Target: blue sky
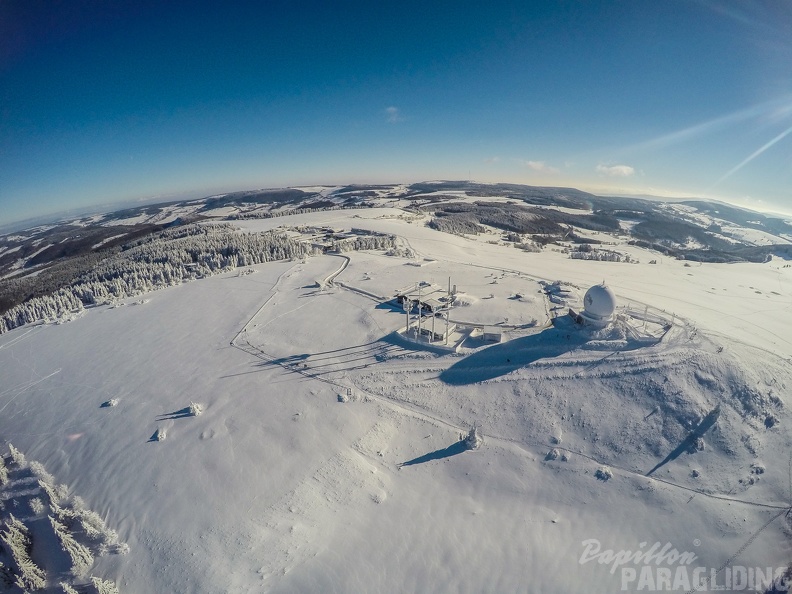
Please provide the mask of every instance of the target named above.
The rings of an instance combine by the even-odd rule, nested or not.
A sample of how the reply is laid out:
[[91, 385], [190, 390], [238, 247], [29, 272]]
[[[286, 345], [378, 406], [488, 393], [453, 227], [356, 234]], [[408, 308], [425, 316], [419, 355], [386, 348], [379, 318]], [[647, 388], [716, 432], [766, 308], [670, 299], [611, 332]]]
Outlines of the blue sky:
[[111, 2], [104, 0], [3, 0], [0, 4], [0, 223], [72, 208], [159, 197], [164, 200], [230, 190], [293, 185], [465, 179], [576, 187], [595, 192], [714, 197], [762, 209], [792, 211], [792, 6], [787, 0], [724, 1], [500, 2], [287, 2], [264, 0], [249, 3]]

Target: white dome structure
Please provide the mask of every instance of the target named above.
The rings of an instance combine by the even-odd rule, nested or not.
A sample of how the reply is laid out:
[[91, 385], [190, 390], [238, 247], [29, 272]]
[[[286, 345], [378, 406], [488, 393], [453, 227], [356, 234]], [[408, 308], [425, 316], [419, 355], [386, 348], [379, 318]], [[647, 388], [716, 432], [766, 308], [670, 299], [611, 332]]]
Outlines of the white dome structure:
[[602, 282], [602, 284], [593, 286], [587, 291], [584, 297], [584, 310], [581, 314], [585, 322], [596, 326], [603, 327], [611, 321], [616, 308], [616, 298], [614, 292]]

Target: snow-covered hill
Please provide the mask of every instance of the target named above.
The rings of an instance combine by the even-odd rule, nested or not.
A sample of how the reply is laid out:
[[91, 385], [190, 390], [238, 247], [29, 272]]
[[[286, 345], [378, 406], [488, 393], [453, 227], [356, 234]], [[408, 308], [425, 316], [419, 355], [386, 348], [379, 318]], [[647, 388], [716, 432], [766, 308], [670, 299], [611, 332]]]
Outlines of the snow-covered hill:
[[[385, 207], [314, 212], [234, 222], [247, 231], [321, 226], [375, 231], [397, 236], [401, 249], [314, 256], [292, 261], [263, 263], [127, 299], [123, 307], [95, 306], [70, 323], [25, 325], [0, 336], [0, 448], [13, 475], [0, 489], [0, 516], [36, 525], [30, 558], [44, 570], [51, 593], [60, 581], [87, 585], [89, 575], [116, 582], [121, 592], [479, 592], [688, 591], [703, 577], [738, 591], [743, 567], [746, 585], [761, 587], [757, 574], [786, 567], [792, 554], [787, 514], [792, 498], [788, 388], [792, 383], [792, 269], [778, 257], [761, 264], [685, 263], [615, 238], [613, 247], [635, 263], [574, 260], [558, 246], [534, 252], [517, 249], [495, 227], [475, 236], [452, 235], [427, 227], [431, 214]], [[12, 462], [9, 443], [67, 488], [61, 506], [77, 497], [129, 546], [96, 555], [90, 570], [74, 577], [32, 501], [43, 498], [26, 468]], [[399, 289], [422, 281], [446, 288], [450, 281], [461, 297], [450, 315], [461, 327], [498, 327], [504, 341], [488, 345], [471, 333], [456, 353], [404, 339], [405, 311], [389, 302]], [[572, 324], [565, 308], [578, 307], [587, 288], [605, 279], [622, 306], [657, 321], [659, 342], [631, 339], [628, 310], [611, 330], [595, 331]], [[476, 424], [485, 440], [478, 449], [467, 449], [460, 440]], [[650, 550], [657, 542], [666, 555], [639, 559], [629, 552]], [[552, 280], [565, 289], [550, 297]], [[15, 567], [4, 550], [0, 562]]]

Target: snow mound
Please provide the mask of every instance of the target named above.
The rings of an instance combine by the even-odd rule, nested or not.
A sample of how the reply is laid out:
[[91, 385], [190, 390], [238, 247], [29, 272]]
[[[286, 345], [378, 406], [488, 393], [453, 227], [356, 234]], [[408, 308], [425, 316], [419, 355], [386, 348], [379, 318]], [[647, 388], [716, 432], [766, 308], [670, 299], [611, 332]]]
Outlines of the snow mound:
[[595, 471], [595, 477], [599, 480], [603, 481], [607, 481], [613, 477], [613, 473], [611, 469], [606, 466], [602, 466]]
[[477, 304], [480, 300], [479, 298], [465, 293], [456, 293], [453, 298], [452, 305], [455, 307], [464, 307], [473, 305]]
[[474, 424], [465, 438], [464, 443], [467, 449], [472, 450], [480, 448], [484, 441], [483, 436], [481, 433], [480, 426], [479, 424]]
[[163, 441], [167, 439], [167, 429], [164, 427], [158, 427], [152, 436], [149, 441], [154, 441], [159, 442]]

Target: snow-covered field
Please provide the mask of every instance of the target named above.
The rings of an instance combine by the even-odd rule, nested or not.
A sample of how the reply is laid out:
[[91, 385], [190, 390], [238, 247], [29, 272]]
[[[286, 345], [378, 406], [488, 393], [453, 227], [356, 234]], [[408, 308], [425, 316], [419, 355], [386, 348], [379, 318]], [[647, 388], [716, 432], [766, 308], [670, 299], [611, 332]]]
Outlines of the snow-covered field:
[[[0, 336], [0, 435], [98, 512], [130, 552], [97, 556], [90, 574], [115, 581], [122, 593], [181, 592], [540, 592], [689, 591], [695, 574], [723, 583], [741, 568], [777, 568], [790, 562], [790, 426], [788, 390], [792, 383], [792, 269], [777, 259], [764, 264], [685, 264], [633, 246], [616, 246], [640, 262], [633, 264], [574, 260], [559, 252], [530, 253], [494, 243], [495, 235], [468, 238], [440, 233], [397, 208], [319, 212], [237, 223], [248, 230], [307, 224], [395, 233], [416, 257], [347, 252], [348, 266], [336, 255], [257, 265], [253, 275], [234, 272], [154, 292], [122, 307], [94, 309], [68, 324], [25, 326]], [[404, 312], [377, 300], [420, 280], [446, 287], [449, 275], [469, 304], [452, 310], [451, 317], [475, 324], [535, 325], [508, 335], [503, 343], [446, 354], [403, 340]], [[593, 333], [561, 318], [554, 327], [547, 323], [553, 308], [539, 281], [565, 281], [574, 306], [588, 287], [606, 280], [621, 302], [639, 310], [649, 306], [673, 325], [658, 345], [638, 345], [617, 331]], [[671, 545], [690, 565], [666, 558], [620, 565], [606, 555], [593, 556], [596, 544], [615, 553]], [[0, 515], [31, 516], [29, 492], [4, 486]], [[33, 558], [44, 565], [54, 593], [62, 571], [34, 541]], [[459, 439], [477, 422], [485, 439], [479, 449], [465, 450]]]

